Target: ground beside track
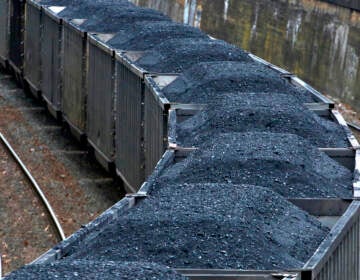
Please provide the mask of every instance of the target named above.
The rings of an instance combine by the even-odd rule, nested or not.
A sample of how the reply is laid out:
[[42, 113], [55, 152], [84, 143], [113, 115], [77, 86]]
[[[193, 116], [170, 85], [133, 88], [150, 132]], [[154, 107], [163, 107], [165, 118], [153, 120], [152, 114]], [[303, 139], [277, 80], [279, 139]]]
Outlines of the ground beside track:
[[[5, 136], [28, 168], [43, 190], [58, 217], [66, 235], [68, 236], [93, 219], [120, 199], [123, 195], [122, 187], [97, 164], [80, 145], [75, 142], [61, 126], [48, 115], [41, 103], [27, 96], [16, 85], [9, 75], [0, 73], [0, 130]], [[52, 247], [58, 241], [47, 218], [47, 213], [37, 199], [29, 184], [11, 157], [6, 153], [5, 148], [1, 145], [0, 154], [0, 209], [2, 224], [0, 228], [0, 251], [3, 261], [3, 274], [9, 272], [29, 262]]]

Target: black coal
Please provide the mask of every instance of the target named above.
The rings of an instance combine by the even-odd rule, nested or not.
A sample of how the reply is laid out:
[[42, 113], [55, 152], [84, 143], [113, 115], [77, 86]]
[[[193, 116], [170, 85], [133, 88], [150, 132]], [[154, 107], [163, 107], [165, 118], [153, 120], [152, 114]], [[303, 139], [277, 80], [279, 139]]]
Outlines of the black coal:
[[65, 0], [62, 5], [66, 5], [66, 8], [58, 14], [61, 17], [68, 19], [89, 19], [91, 18], [102, 19], [109, 15], [120, 11], [125, 8], [137, 9], [133, 4], [128, 1], [124, 0], [116, 1], [118, 0], [97, 0], [91, 1], [93, 0], [80, 1], [76, 0], [70, 1], [72, 0]]
[[183, 161], [168, 168], [162, 177], [163, 182], [188, 183], [222, 183], [249, 184], [267, 187], [286, 197], [295, 198], [320, 198], [331, 197], [348, 198], [352, 196], [352, 184], [353, 174], [347, 169], [333, 160], [313, 146], [307, 141], [295, 135], [289, 134], [248, 132], [250, 133], [228, 133], [215, 135], [198, 145], [200, 148]]
[[192, 38], [196, 39], [203, 38], [207, 38], [207, 35], [199, 30], [199, 29], [173, 22], [166, 22], [162, 21], [158, 22], [153, 22], [138, 22], [133, 25], [131, 30], [124, 31], [120, 32], [113, 38], [108, 42], [109, 45], [117, 49], [137, 51], [143, 51], [151, 49], [155, 47], [161, 43], [167, 40], [177, 38]]
[[207, 104], [212, 99], [226, 93], [261, 92], [287, 93], [295, 96], [300, 102], [315, 102], [313, 96], [309, 93], [294, 87], [276, 72], [256, 62], [239, 62], [226, 61], [222, 62], [215, 62], [199, 63], [187, 70], [172, 83], [164, 88], [164, 94], [171, 102], [190, 103], [200, 103]]
[[74, 248], [74, 253], [67, 258], [105, 261], [110, 260], [120, 261], [124, 260], [135, 261], [139, 260], [158, 263], [177, 268], [224, 268], [247, 269], [280, 269], [300, 267], [308, 260], [328, 232], [318, 221], [296, 207], [277, 194], [265, 188], [243, 185], [221, 184], [184, 184], [168, 185], [164, 184], [153, 191], [150, 198], [145, 200], [111, 225], [106, 228], [93, 240], [86, 241], [80, 248]]
[[170, 22], [170, 18], [169, 18], [161, 13], [151, 9], [139, 8], [135, 8], [129, 7], [127, 8], [123, 8], [119, 11], [115, 11], [112, 9], [105, 10], [103, 14], [91, 18], [82, 24], [81, 24], [80, 28], [87, 30], [105, 33], [116, 33], [121, 31], [126, 34], [126, 32], [133, 32], [133, 24], [137, 22], [146, 21], [146, 22], [155, 21], [163, 21]]
[[309, 110], [303, 105], [292, 95], [268, 93], [246, 93], [242, 94], [225, 94], [220, 98], [212, 99], [206, 109], [195, 116], [178, 125], [178, 143], [184, 146], [195, 146], [206, 138], [211, 139], [215, 134], [231, 132], [260, 132], [289, 133], [298, 135], [308, 140], [313, 145], [319, 147], [348, 147], [349, 145], [345, 131], [341, 126], [330, 120], [320, 117], [313, 112]]
[[175, 39], [166, 41], [156, 47], [152, 50], [145, 53], [145, 55], [136, 62], [137, 65], [151, 72], [164, 73], [180, 73], [189, 68], [193, 65], [200, 62], [215, 61], [251, 61], [251, 59], [246, 52], [232, 45], [220, 40], [213, 40], [209, 38], [196, 39], [191, 38], [187, 39]]
[[108, 261], [104, 262], [94, 261], [76, 260], [74, 261], [63, 261], [54, 263], [39, 265], [28, 265], [12, 273], [4, 278], [7, 280], [15, 279], [20, 280], [37, 280], [60, 279], [94, 279], [111, 280], [115, 279], [124, 280], [142, 279], [147, 280], [161, 280], [165, 279], [172, 280], [184, 280], [189, 278], [180, 275], [166, 267], [152, 263], [136, 262], [120, 262]]

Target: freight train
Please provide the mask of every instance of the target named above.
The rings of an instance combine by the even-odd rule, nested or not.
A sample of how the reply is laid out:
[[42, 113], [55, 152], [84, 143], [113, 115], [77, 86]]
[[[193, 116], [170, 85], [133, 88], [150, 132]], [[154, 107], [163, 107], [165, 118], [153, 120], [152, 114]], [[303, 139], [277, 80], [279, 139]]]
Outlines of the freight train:
[[19, 84], [36, 98], [43, 100], [50, 113], [65, 124], [79, 141], [87, 144], [103, 167], [121, 177], [129, 194], [93, 221], [25, 267], [8, 275], [6, 279], [38, 279], [50, 277], [83, 277], [137, 279], [326, 279], [360, 280], [360, 253], [359, 144], [330, 100], [291, 73], [223, 41], [211, 37], [195, 28], [171, 21], [168, 17], [154, 10], [137, 7], [128, 1], [116, 0], [49, 0], [39, 1], [0, 0], [0, 65], [15, 76]]

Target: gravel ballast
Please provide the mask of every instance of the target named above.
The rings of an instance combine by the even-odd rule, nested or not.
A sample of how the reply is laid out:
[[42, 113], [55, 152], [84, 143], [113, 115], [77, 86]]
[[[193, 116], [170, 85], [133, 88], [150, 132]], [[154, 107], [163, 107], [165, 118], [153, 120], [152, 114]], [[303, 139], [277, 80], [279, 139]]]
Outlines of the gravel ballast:
[[155, 279], [160, 280], [164, 279], [169, 280], [184, 280], [189, 278], [180, 275], [167, 267], [152, 263], [138, 262], [120, 262], [108, 261], [104, 262], [94, 261], [74, 260], [76, 261], [64, 261], [42, 265], [28, 265], [12, 273], [3, 279], [10, 280], [14, 279], [19, 280], [37, 280], [60, 279], [95, 279], [110, 280], [117, 279], [130, 280], [134, 279], [155, 280]]
[[118, 49], [136, 51], [145, 51], [151, 49], [155, 47], [159, 44], [167, 40], [177, 38], [177, 39], [184, 38], [194, 38], [192, 39], [208, 38], [207, 35], [196, 28], [173, 22], [166, 22], [162, 21], [158, 22], [140, 22], [136, 23], [132, 26], [131, 30], [123, 31], [118, 32], [112, 39], [107, 42], [111, 47]]
[[303, 105], [298, 103], [294, 96], [283, 94], [263, 93], [265, 94], [253, 93], [245, 93], [240, 95], [236, 94], [226, 94], [220, 98], [211, 100], [206, 109], [193, 117], [179, 124], [177, 128], [179, 144], [186, 146], [195, 146], [204, 139], [208, 138], [212, 138], [214, 134], [232, 132], [262, 132], [285, 133], [295, 134], [308, 140], [313, 145], [317, 147], [347, 147], [350, 145], [347, 139], [346, 133], [342, 127], [334, 122], [321, 117], [309, 110]]
[[146, 52], [144, 56], [139, 59], [136, 63], [139, 66], [151, 72], [164, 73], [180, 73], [189, 68], [196, 63], [211, 61], [246, 61], [250, 63], [251, 59], [246, 52], [232, 45], [220, 40], [213, 40], [209, 38], [201, 39], [196, 40], [192, 38], [176, 39], [165, 41], [150, 51]]
[[310, 257], [327, 234], [329, 230], [321, 226], [318, 221], [293, 205], [280, 196], [266, 188], [242, 185], [222, 184], [179, 184], [175, 185], [164, 185], [152, 192], [150, 197], [140, 203], [102, 231], [95, 239], [85, 243], [67, 258], [105, 261], [110, 260], [120, 261], [124, 260], [154, 262], [177, 268], [217, 268], [250, 269], [279, 269], [301, 267]]
[[333, 160], [313, 146], [307, 140], [291, 134], [248, 132], [250, 133], [227, 133], [215, 135], [200, 144], [198, 150], [192, 153], [183, 161], [172, 166], [165, 171], [162, 177], [163, 182], [195, 183], [199, 182], [249, 184], [267, 187], [286, 197], [295, 198], [324, 198], [329, 197], [348, 198], [352, 197], [352, 186], [353, 174], [349, 170]]
[[295, 96], [301, 102], [315, 102], [313, 96], [309, 93], [294, 87], [276, 72], [256, 62], [242, 62], [224, 61], [222, 62], [207, 62], [199, 63], [184, 72], [173, 82], [163, 89], [164, 94], [170, 102], [187, 103], [198, 103], [207, 104], [212, 99], [224, 94], [232, 92], [240, 94], [244, 92], [265, 92], [284, 93]]

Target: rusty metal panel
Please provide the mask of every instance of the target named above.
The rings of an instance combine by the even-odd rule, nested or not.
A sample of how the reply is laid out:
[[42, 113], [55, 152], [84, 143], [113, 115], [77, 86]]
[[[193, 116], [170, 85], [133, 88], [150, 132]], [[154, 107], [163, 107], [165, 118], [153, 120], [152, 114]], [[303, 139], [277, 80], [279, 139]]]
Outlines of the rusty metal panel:
[[144, 111], [143, 113], [144, 89], [143, 77], [138, 75], [133, 72], [118, 59], [116, 62], [117, 80], [116, 123], [116, 166], [118, 174], [121, 176], [125, 183], [127, 190], [133, 192], [139, 189], [145, 178], [144, 172], [143, 127]]
[[10, 41], [9, 58], [10, 62], [20, 71], [23, 67], [24, 45], [24, 31], [25, 5], [25, 1], [21, 0], [11, 0], [10, 3]]
[[7, 0], [0, 0], [0, 62], [4, 68], [6, 66], [5, 62], [7, 61], [9, 54], [9, 1]]
[[65, 119], [73, 129], [74, 128], [78, 134], [82, 134], [85, 132], [86, 124], [86, 91], [87, 61], [87, 53], [86, 42], [87, 32], [80, 32], [75, 26], [70, 23], [64, 23], [63, 28], [63, 38], [64, 42], [63, 57], [63, 81], [62, 104], [62, 110]]
[[145, 177], [148, 177], [153, 171], [156, 165], [163, 155], [168, 145], [168, 125], [168, 108], [165, 108], [159, 104], [159, 100], [155, 98], [154, 94], [147, 85], [145, 88], [144, 107], [145, 111], [144, 124], [144, 136], [145, 170]]
[[42, 77], [41, 90], [44, 98], [53, 109], [55, 111], [59, 112], [61, 109], [62, 75], [61, 76], [62, 46], [62, 21], [52, 16], [50, 12], [45, 9], [43, 11], [42, 20], [43, 24], [41, 40], [41, 69]]
[[40, 57], [41, 47], [41, 7], [33, 1], [28, 0], [26, 3], [25, 31], [24, 46], [25, 47], [24, 54], [24, 77], [33, 88], [38, 91], [40, 90], [41, 76], [41, 61]]
[[112, 162], [114, 158], [115, 148], [115, 143], [114, 139], [115, 133], [114, 104], [115, 98], [115, 67], [114, 52], [110, 49], [105, 47], [101, 48], [97, 43], [97, 39], [93, 36], [89, 36], [88, 45], [88, 72], [87, 87], [88, 91], [87, 104], [87, 134], [89, 143], [97, 150], [100, 151], [106, 162]]

